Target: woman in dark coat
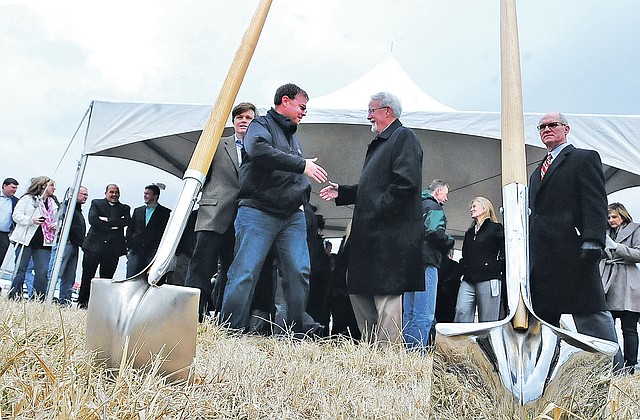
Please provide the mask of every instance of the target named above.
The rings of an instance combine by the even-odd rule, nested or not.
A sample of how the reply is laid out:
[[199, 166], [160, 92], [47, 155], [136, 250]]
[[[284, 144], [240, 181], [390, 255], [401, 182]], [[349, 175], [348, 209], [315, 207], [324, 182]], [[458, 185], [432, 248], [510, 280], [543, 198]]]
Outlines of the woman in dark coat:
[[632, 374], [637, 363], [638, 345], [638, 339], [637, 324], [640, 317], [640, 270], [637, 265], [640, 261], [640, 224], [634, 222], [626, 208], [621, 203], [613, 203], [608, 206], [608, 220], [609, 228], [607, 232], [605, 252], [606, 256], [603, 262], [602, 277], [608, 306], [613, 317], [621, 320], [623, 339], [624, 365]]
[[479, 322], [498, 321], [500, 310], [501, 286], [505, 250], [504, 231], [503, 227], [497, 220], [492, 202], [483, 197], [475, 197], [471, 203], [470, 212], [473, 221], [464, 238], [461, 264], [464, 277], [459, 290], [456, 305], [455, 322], [474, 322], [477, 307]]

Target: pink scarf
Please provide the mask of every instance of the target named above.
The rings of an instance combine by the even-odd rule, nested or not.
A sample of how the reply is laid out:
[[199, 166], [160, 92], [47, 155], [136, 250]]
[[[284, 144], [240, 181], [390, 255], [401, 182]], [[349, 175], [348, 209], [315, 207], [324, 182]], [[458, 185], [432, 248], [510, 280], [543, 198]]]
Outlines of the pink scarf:
[[[45, 219], [42, 225], [41, 224], [45, 244], [50, 244], [54, 242], [56, 232], [55, 227], [54, 211], [53, 210], [54, 206], [54, 202], [51, 197], [47, 197], [42, 199], [39, 204], [40, 210]], [[47, 202], [47, 206], [45, 206], [45, 199]]]

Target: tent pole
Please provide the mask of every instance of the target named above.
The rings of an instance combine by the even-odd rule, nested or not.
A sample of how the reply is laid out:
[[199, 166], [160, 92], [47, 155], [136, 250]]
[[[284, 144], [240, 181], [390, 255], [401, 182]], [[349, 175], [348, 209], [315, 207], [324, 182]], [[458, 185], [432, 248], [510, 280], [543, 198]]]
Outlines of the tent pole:
[[[69, 235], [74, 214], [78, 191], [86, 168], [87, 155], [83, 155], [78, 162], [75, 179], [69, 195], [67, 205], [65, 211], [62, 230], [57, 242], [58, 246], [55, 255], [55, 260], [48, 283], [46, 303], [53, 303], [55, 288], [60, 274], [61, 265]], [[71, 217], [68, 217], [70, 213]]]

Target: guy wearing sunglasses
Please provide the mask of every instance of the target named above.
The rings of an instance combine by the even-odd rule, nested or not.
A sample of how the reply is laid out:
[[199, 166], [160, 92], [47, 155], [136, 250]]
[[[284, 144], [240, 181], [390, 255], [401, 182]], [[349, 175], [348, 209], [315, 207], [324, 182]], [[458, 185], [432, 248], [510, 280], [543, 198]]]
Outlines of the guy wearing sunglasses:
[[[541, 118], [537, 127], [542, 141], [547, 148], [547, 156], [531, 174], [529, 186], [529, 204], [531, 211], [529, 222], [530, 254], [530, 281], [533, 309], [542, 319], [557, 327], [562, 314], [572, 314], [577, 328], [578, 332], [611, 341], [617, 342], [613, 319], [608, 311], [598, 266], [605, 240], [607, 221], [607, 201], [603, 171], [599, 154], [595, 151], [575, 148], [566, 141], [571, 128], [562, 113], [548, 113]], [[614, 368], [621, 368], [623, 363], [622, 355], [619, 350], [614, 360]]]

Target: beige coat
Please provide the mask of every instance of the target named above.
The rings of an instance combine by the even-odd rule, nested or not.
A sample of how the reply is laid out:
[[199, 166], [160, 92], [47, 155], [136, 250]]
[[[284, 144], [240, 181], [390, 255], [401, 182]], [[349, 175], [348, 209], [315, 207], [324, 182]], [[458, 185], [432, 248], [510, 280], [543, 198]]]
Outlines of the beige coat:
[[236, 215], [237, 207], [237, 199], [239, 187], [238, 174], [239, 167], [234, 135], [221, 139], [209, 170], [208, 179], [205, 183], [202, 192], [202, 196], [194, 231], [212, 231], [223, 234], [232, 226]]
[[618, 244], [617, 249], [606, 249], [607, 256], [603, 261], [602, 279], [606, 293], [606, 299], [610, 310], [640, 312], [640, 270], [637, 265], [640, 261], [640, 223], [631, 223], [619, 230], [612, 239]]

